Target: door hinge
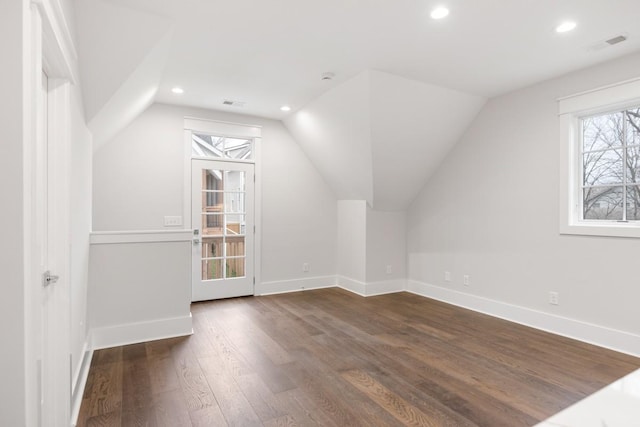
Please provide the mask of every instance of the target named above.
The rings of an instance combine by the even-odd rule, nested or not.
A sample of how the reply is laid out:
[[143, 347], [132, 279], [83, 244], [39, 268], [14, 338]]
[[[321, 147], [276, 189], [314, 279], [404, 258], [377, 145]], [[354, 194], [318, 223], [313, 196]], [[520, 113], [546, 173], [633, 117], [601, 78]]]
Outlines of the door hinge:
[[254, 224], [253, 228], [253, 232], [255, 235], [256, 231], [256, 227]]
[[253, 277], [253, 283], [255, 286], [255, 277]]

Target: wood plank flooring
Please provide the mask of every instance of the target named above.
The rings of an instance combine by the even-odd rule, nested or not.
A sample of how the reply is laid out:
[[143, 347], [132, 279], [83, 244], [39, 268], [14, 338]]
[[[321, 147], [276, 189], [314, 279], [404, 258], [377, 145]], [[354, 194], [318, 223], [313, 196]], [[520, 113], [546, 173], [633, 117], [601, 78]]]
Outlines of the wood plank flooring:
[[519, 426], [531, 426], [640, 367], [639, 359], [406, 293], [364, 298], [336, 288], [263, 297], [251, 297], [192, 304], [195, 335], [96, 351], [92, 363], [77, 426], [267, 426]]

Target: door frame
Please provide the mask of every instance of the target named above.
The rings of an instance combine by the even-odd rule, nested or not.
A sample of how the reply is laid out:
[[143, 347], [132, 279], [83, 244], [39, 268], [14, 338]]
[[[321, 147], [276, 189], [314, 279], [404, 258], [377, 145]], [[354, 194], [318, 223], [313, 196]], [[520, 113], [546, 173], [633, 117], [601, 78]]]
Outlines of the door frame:
[[[255, 235], [253, 227], [255, 222], [255, 165], [251, 162], [230, 162], [211, 159], [192, 159], [192, 208], [191, 215], [192, 221], [202, 221], [202, 171], [209, 169], [237, 171], [246, 174], [245, 188], [244, 192], [245, 200], [245, 252], [244, 256], [245, 268], [245, 274], [239, 278], [223, 277], [219, 279], [206, 280], [202, 279], [202, 247], [207, 237], [223, 237], [204, 234], [201, 222], [197, 222], [200, 233], [193, 236], [192, 257], [192, 302], [243, 296], [255, 295]], [[194, 205], [198, 205], [198, 211], [193, 210]], [[223, 202], [226, 209], [226, 197]], [[238, 293], [239, 288], [244, 291]], [[225, 231], [224, 236], [229, 237]], [[197, 197], [199, 202], [193, 199]]]
[[[24, 146], [24, 221], [25, 256], [27, 260], [25, 270], [25, 313], [26, 425], [40, 425], [45, 419], [58, 425], [68, 425], [72, 416], [72, 385], [70, 355], [70, 240], [69, 171], [71, 132], [70, 126], [71, 106], [71, 85], [77, 83], [77, 54], [59, 2], [51, 0], [34, 0], [29, 5], [29, 55], [23, 63], [30, 73], [25, 94], [27, 141]], [[38, 213], [39, 187], [38, 180], [42, 175], [41, 164], [43, 160], [53, 165], [52, 190], [48, 196], [48, 212], [41, 212], [53, 225], [54, 236], [48, 244], [55, 243], [55, 247], [44, 248], [56, 252], [52, 273], [60, 276], [60, 281], [50, 289], [43, 289], [43, 279], [39, 256], [43, 240], [37, 232], [43, 219]], [[41, 139], [43, 128], [40, 90], [43, 72], [47, 75], [48, 90], [47, 103], [48, 116], [46, 133], [49, 140], [54, 142], [55, 149], [47, 154], [47, 159], [43, 158]], [[45, 337], [43, 333], [44, 311], [43, 298], [52, 297], [54, 330], [60, 333], [54, 337]], [[48, 378], [43, 376], [43, 351], [45, 338], [58, 344], [48, 363], [55, 368]], [[40, 403], [43, 396], [50, 402], [42, 408]], [[41, 413], [44, 407], [48, 413]]]
[[[255, 180], [254, 191], [254, 224], [255, 228], [254, 239], [254, 296], [261, 283], [262, 221], [262, 179], [261, 154], [262, 126], [184, 116], [184, 158], [183, 163], [184, 173], [183, 196], [183, 215], [185, 227], [193, 232], [194, 226], [192, 222], [191, 207], [192, 188], [191, 184], [192, 178], [191, 159], [199, 159], [235, 162], [230, 160], [196, 157], [192, 156], [191, 144], [192, 132], [200, 132], [220, 136], [253, 139], [253, 159], [249, 161], [235, 161], [241, 163], [253, 163]], [[191, 288], [193, 281], [190, 276], [189, 287]]]

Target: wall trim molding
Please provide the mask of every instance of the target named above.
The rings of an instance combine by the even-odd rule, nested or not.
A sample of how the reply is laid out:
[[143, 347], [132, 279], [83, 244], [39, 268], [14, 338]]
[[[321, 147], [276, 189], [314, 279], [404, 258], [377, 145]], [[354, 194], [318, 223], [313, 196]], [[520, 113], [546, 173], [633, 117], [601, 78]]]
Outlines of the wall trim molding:
[[405, 291], [407, 287], [407, 279], [392, 279], [383, 281], [371, 282], [366, 283], [366, 296], [373, 296], [401, 292]]
[[344, 276], [338, 275], [336, 278], [336, 283], [338, 287], [359, 295], [365, 297], [380, 295], [404, 291], [406, 288], [406, 279], [396, 279], [374, 282], [363, 282]]
[[152, 321], [131, 323], [91, 329], [91, 347], [93, 350], [163, 339], [189, 335], [193, 334], [192, 321], [192, 316], [190, 312], [189, 315], [180, 317], [157, 319]]
[[640, 336], [635, 334], [556, 315], [461, 292], [409, 279], [406, 291], [414, 294], [472, 310], [495, 317], [573, 339], [635, 356], [640, 358]]
[[170, 242], [176, 242], [191, 241], [193, 236], [193, 230], [188, 230], [180, 229], [178, 230], [148, 230], [126, 231], [103, 231], [97, 232], [95, 231], [90, 233], [90, 244], [94, 245], [99, 244], [143, 243]]
[[356, 294], [365, 297], [367, 296], [366, 291], [366, 283], [361, 281], [356, 280], [345, 276], [337, 275], [336, 278], [336, 286]]
[[399, 279], [365, 283], [345, 276], [337, 275], [324, 276], [308, 277], [277, 281], [272, 281], [256, 284], [255, 291], [255, 296], [260, 296], [302, 291], [335, 287], [338, 287], [363, 297], [379, 295], [404, 291], [406, 288], [406, 279]]
[[85, 342], [83, 349], [83, 355], [75, 381], [72, 384], [71, 407], [71, 427], [76, 427], [77, 422], [85, 388], [89, 373], [93, 354], [93, 350], [89, 348], [89, 342], [88, 338]]
[[270, 295], [293, 292], [334, 287], [336, 286], [336, 276], [331, 275], [329, 276], [319, 276], [285, 280], [264, 282], [256, 285], [255, 288], [255, 295], [258, 296]]

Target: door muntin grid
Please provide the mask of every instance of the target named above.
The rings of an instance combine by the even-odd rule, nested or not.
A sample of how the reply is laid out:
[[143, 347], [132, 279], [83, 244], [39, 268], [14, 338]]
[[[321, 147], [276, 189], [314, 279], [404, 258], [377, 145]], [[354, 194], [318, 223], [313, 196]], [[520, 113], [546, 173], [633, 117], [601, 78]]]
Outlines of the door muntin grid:
[[202, 203], [201, 219], [202, 241], [202, 259], [201, 280], [206, 281], [246, 277], [246, 172], [233, 170], [211, 169], [202, 169]]

